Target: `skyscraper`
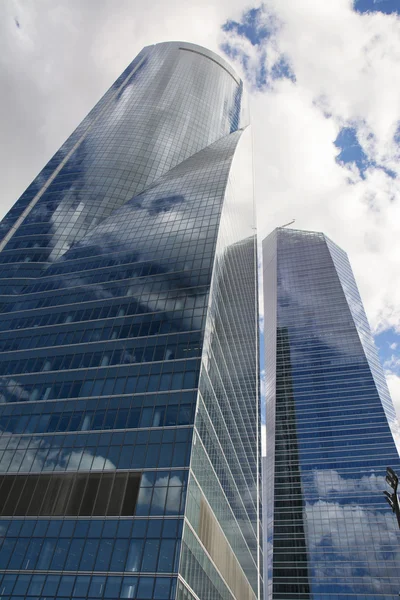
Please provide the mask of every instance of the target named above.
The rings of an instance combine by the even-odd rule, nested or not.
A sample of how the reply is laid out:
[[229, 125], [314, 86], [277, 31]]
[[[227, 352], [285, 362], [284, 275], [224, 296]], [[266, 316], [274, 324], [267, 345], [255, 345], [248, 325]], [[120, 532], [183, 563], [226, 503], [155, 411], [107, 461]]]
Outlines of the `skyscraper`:
[[251, 171], [246, 144], [248, 119], [242, 82], [227, 63], [213, 53], [192, 44], [173, 42], [144, 48], [27, 189], [1, 223], [0, 377], [1, 393], [0, 525], [4, 540], [0, 553], [1, 598], [101, 598], [251, 600], [259, 597], [261, 585], [259, 435], [259, 405], [257, 385], [257, 298], [254, 219]]
[[395, 425], [395, 413], [354, 278], [346, 254], [322, 233], [277, 229], [263, 241], [263, 265], [264, 285], [267, 455], [264, 463], [266, 507], [266, 569], [268, 573], [267, 598], [275, 600], [392, 599], [397, 597], [400, 587], [400, 537], [396, 520], [384, 500], [386, 466], [399, 470], [400, 463], [392, 432]]

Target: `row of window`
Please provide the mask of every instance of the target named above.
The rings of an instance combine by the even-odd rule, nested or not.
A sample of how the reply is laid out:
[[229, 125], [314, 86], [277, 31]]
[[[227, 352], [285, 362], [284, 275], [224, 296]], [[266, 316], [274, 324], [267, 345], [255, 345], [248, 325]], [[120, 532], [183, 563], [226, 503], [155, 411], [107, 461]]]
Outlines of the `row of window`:
[[[10, 404], [0, 403], [0, 417], [13, 417], [37, 415], [44, 413], [51, 413], [60, 414], [64, 412], [68, 413], [75, 412], [83, 413], [89, 411], [138, 408], [142, 405], [146, 407], [153, 406], [175, 404], [191, 404], [196, 402], [197, 396], [197, 390], [191, 391], [167, 392], [151, 394], [135, 395], [134, 401], [131, 397], [124, 396], [81, 400], [65, 400], [29, 403], [14, 403]], [[0, 438], [0, 447], [2, 447], [1, 442], [1, 435]]]
[[100, 306], [98, 302], [93, 306], [76, 310], [70, 308], [62, 311], [41, 313], [22, 317], [18, 316], [11, 319], [4, 319], [3, 315], [0, 324], [1, 330], [35, 327], [84, 321], [88, 321], [140, 314], [144, 312], [143, 305], [147, 304], [149, 300], [156, 301], [158, 311], [167, 310], [184, 309], [184, 302], [188, 304], [187, 308], [199, 308], [207, 305], [207, 287], [174, 289], [170, 291], [166, 290], [151, 296], [146, 289], [134, 298], [122, 299], [117, 303], [115, 299], [102, 301]]
[[[137, 211], [135, 224], [149, 223], [149, 217], [155, 217], [154, 221], [156, 224], [157, 214], [174, 209], [174, 204], [180, 204], [178, 211], [174, 211], [174, 223], [178, 223], [183, 227], [191, 229], [216, 225], [218, 224], [221, 206], [218, 202], [212, 205], [195, 201], [207, 200], [203, 190], [196, 194], [191, 188], [188, 196], [175, 195], [163, 197], [143, 203], [140, 196], [134, 196], [125, 204], [126, 208]], [[54, 234], [54, 225], [59, 230], [63, 223], [70, 220], [71, 214], [67, 206], [58, 205], [57, 218], [47, 222], [25, 223], [19, 228], [18, 232], [6, 246], [6, 251], [22, 248], [33, 248], [36, 240], [43, 246], [47, 245], [46, 240], [50, 240]], [[137, 258], [137, 254], [130, 252], [120, 250], [121, 259], [116, 262], [114, 258], [110, 261], [99, 256], [93, 249], [91, 255], [100, 261], [98, 266], [117, 266], [125, 263], [134, 262]], [[115, 193], [127, 192], [136, 185], [136, 181], [128, 182], [123, 178], [116, 181], [122, 185], [113, 188], [113, 199], [109, 201], [116, 203]], [[53, 189], [47, 193], [48, 202], [58, 201], [59, 193], [55, 187], [65, 189], [71, 183], [67, 180], [54, 185]], [[102, 191], [107, 187], [101, 177], [97, 174], [93, 178], [93, 186]], [[82, 202], [90, 204], [90, 193], [83, 186], [80, 191]], [[69, 238], [69, 231], [57, 234], [57, 239], [65, 241]], [[50, 273], [61, 273], [63, 267], [67, 266], [63, 260], [60, 272], [56, 264]], [[143, 230], [138, 230], [136, 239], [141, 240], [144, 236]], [[81, 248], [73, 248], [73, 255], [79, 255]], [[216, 192], [224, 191], [217, 185]], [[68, 264], [72, 257], [68, 254]], [[120, 260], [125, 256], [126, 260]]]
[[15, 517], [11, 519], [0, 518], [0, 522], [2, 537], [29, 538], [83, 538], [116, 538], [121, 539], [142, 538], [177, 538], [181, 537], [183, 526], [183, 518], [158, 518], [154, 517], [148, 518], [100, 518], [58, 519], [54, 517], [50, 519], [40, 518], [19, 519]]
[[[156, 232], [168, 232], [171, 222], [166, 222], [159, 218], [161, 213], [169, 212], [173, 217], [174, 222], [181, 230], [195, 231], [202, 227], [206, 228], [218, 224], [211, 219], [219, 210], [207, 211], [206, 203], [210, 195], [203, 188], [201, 198], [205, 204], [200, 204], [195, 201], [199, 198], [194, 193], [193, 187], [180, 188], [178, 195], [175, 188], [171, 193], [165, 187], [163, 191], [160, 185], [158, 194], [145, 197], [132, 195], [131, 191], [143, 177], [144, 168], [141, 173], [136, 172], [134, 177], [128, 180], [124, 177], [110, 182], [102, 183], [99, 178], [93, 177], [92, 189], [88, 192], [87, 187], [81, 185], [79, 190], [81, 203], [91, 210], [95, 209], [98, 213], [96, 217], [104, 215], [104, 208], [100, 202], [93, 204], [93, 187], [100, 196], [109, 190], [113, 197], [108, 199], [108, 215], [114, 208], [114, 211], [124, 204], [124, 217], [135, 210], [135, 223], [136, 233], [135, 237], [139, 242], [146, 237], [145, 230], [150, 230], [150, 236]], [[53, 211], [61, 194], [57, 192], [51, 191], [47, 196], [46, 212], [42, 211], [32, 212], [29, 218], [20, 230], [20, 234], [14, 239], [17, 242], [34, 234], [39, 241], [41, 236], [49, 236], [53, 235], [55, 239], [62, 235], [64, 239], [73, 237], [83, 225], [85, 231], [90, 224], [84, 220], [85, 208], [77, 214], [77, 219], [71, 228], [71, 212], [68, 205], [61, 203], [57, 207], [55, 216]], [[100, 227], [108, 227], [114, 223], [113, 217], [106, 217], [106, 221]], [[217, 193], [221, 191], [218, 185], [212, 191]], [[219, 208], [221, 203], [215, 202], [215, 209]], [[8, 253], [14, 249], [7, 246]], [[207, 185], [215, 183], [209, 179]], [[44, 224], [48, 223], [47, 229]]]
[[182, 338], [178, 334], [174, 336], [164, 337], [153, 336], [135, 341], [121, 348], [112, 349], [101, 352], [82, 352], [78, 353], [75, 347], [72, 354], [65, 354], [68, 349], [64, 347], [64, 353], [56, 356], [43, 356], [4, 361], [0, 361], [0, 375], [25, 374], [35, 372], [41, 372], [78, 369], [111, 366], [144, 362], [153, 362], [200, 356], [200, 348], [198, 342], [193, 345], [188, 346], [188, 339], [179, 343]]
[[[376, 389], [374, 381], [370, 373], [364, 377], [359, 375], [353, 378], [347, 377], [347, 375], [339, 376], [332, 375], [331, 377], [319, 378], [315, 380], [305, 377], [299, 383], [296, 377], [292, 377], [290, 383], [294, 394], [305, 392], [310, 394], [326, 390], [335, 389], [340, 398], [342, 389], [347, 393], [352, 393], [354, 389], [359, 395], [363, 391], [371, 389]], [[280, 377], [276, 385], [277, 394], [287, 394], [288, 382], [289, 377], [285, 378]]]
[[[161, 265], [151, 263], [146, 265], [133, 267], [130, 269], [116, 269], [89, 275], [84, 272], [82, 274], [82, 284], [87, 285], [102, 284], [106, 284], [112, 281], [120, 281], [136, 279], [136, 278], [153, 276], [163, 270]], [[76, 282], [76, 276], [72, 276], [68, 278], [62, 274], [62, 277], [58, 277], [57, 280], [42, 282], [27, 286], [22, 292], [28, 294], [39, 293], [70, 288], [69, 282]], [[201, 260], [197, 257], [192, 260], [192, 264], [190, 266], [187, 259], [178, 262], [175, 260], [173, 266], [175, 272], [192, 267], [191, 274], [201, 268], [202, 272], [211, 266], [212, 260], [211, 258]], [[18, 262], [21, 256], [14, 253], [12, 262]], [[31, 255], [24, 255], [25, 260], [22, 262], [27, 262], [26, 258]], [[171, 268], [171, 261], [169, 267]]]
[[[368, 364], [364, 357], [360, 356], [356, 357], [352, 356], [342, 357], [337, 355], [337, 351], [332, 348], [328, 351], [317, 354], [301, 348], [290, 361], [291, 374], [298, 382], [303, 378], [308, 378], [317, 380], [326, 375], [331, 376], [351, 377], [364, 376], [370, 372]], [[289, 360], [287, 354], [278, 351], [276, 355], [278, 366], [289, 366]], [[336, 367], [335, 361], [340, 361]], [[278, 371], [277, 375], [279, 380], [280, 373]]]
[[161, 538], [134, 539], [112, 539], [102, 538], [98, 539], [60, 538], [56, 539], [48, 538], [43, 539], [37, 538], [8, 538], [4, 540], [0, 550], [0, 569], [19, 570], [79, 571], [124, 572], [172, 573], [177, 571], [179, 556], [179, 542], [175, 539]]
[[[193, 227], [190, 211], [174, 213], [174, 220], [181, 233], [191, 234], [192, 239], [197, 241], [197, 249], [194, 253], [194, 248], [181, 240], [172, 242], [165, 238], [158, 245], [163, 247], [155, 248], [158, 252], [163, 248], [162, 259], [163, 264], [166, 258], [173, 258], [182, 260], [186, 254], [188, 258], [193, 257], [209, 260], [212, 254], [215, 235], [215, 225], [211, 225], [209, 218], [201, 215]], [[35, 236], [35, 241], [27, 242], [28, 247], [6, 250], [1, 257], [1, 264], [29, 262], [45, 262], [49, 255], [63, 243], [69, 248], [72, 240], [70, 236], [62, 242], [62, 232], [53, 234], [49, 239], [47, 232]], [[165, 225], [153, 226], [150, 233], [148, 223], [144, 223], [143, 232], [137, 232], [135, 236], [136, 248], [140, 244], [142, 239], [148, 241], [150, 235], [156, 238], [168, 231]], [[138, 273], [143, 269], [143, 276], [149, 276], [161, 272], [163, 268], [155, 270], [151, 262], [135, 262], [133, 269], [127, 271], [126, 277], [139, 277]], [[72, 258], [67, 254], [68, 262], [60, 263], [60, 267], [52, 269], [45, 275], [55, 275], [54, 271], [62, 275], [71, 272], [68, 268]], [[102, 264], [99, 259], [89, 262], [87, 268], [91, 270]], [[121, 253], [122, 246], [116, 245], [112, 248], [108, 248], [108, 252]], [[120, 265], [111, 271], [117, 274], [127, 270]], [[81, 259], [81, 253], [73, 252], [74, 260]], [[25, 237], [29, 232], [24, 232], [25, 236], [21, 236], [22, 230], [18, 238]], [[136, 225], [138, 221], [137, 215], [135, 215]], [[178, 262], [176, 266], [180, 263], [183, 268], [184, 263]], [[62, 270], [65, 263], [66, 271]], [[82, 265], [84, 269], [79, 269], [84, 271], [86, 266]], [[67, 225], [70, 217], [68, 216]]]
[[41, 448], [44, 452], [51, 448], [57, 452], [62, 449], [68, 454], [74, 452], [73, 448], [80, 452], [84, 449], [93, 452], [95, 448], [102, 448], [103, 453], [107, 451], [108, 447], [119, 447], [124, 453], [128, 446], [154, 444], [165, 444], [182, 443], [191, 439], [192, 433], [192, 427], [168, 427], [148, 429], [119, 431], [85, 432], [47, 435], [43, 436], [37, 435], [14, 435], [6, 434], [0, 435], [0, 449], [10, 451]]
[[117, 409], [100, 410], [83, 412], [65, 411], [61, 413], [42, 413], [41, 415], [7, 416], [0, 417], [0, 431], [15, 433], [42, 433], [124, 429], [151, 427], [158, 427], [182, 425], [188, 425], [193, 422], [194, 404], [172, 404], [153, 407]]
[[2, 600], [33, 598], [37, 600], [48, 600], [52, 598], [66, 600], [72, 599], [81, 600], [88, 598], [95, 600], [106, 598], [110, 600], [118, 600], [122, 598], [140, 600], [175, 600], [176, 588], [176, 578], [167, 577], [133, 576], [73, 575], [39, 574], [6, 574], [1, 578], [0, 591]]
[[[195, 362], [187, 361], [173, 361], [166, 363], [146, 363], [141, 366], [147, 368], [128, 377], [124, 376], [116, 377], [117, 373], [104, 370], [104, 374], [100, 371], [96, 372], [99, 378], [95, 378], [95, 371], [91, 379], [91, 371], [86, 372], [82, 371], [61, 373], [56, 377], [49, 375], [42, 384], [26, 383], [24, 379], [19, 382], [12, 379], [2, 378], [0, 382], [0, 391], [3, 395], [6, 402], [46, 400], [61, 398], [93, 397], [148, 392], [189, 389], [196, 388], [198, 379], [198, 366]], [[85, 375], [89, 378], [84, 381], [63, 381], [63, 379], [70, 379]], [[174, 365], [176, 370], [172, 372], [165, 371], [168, 365]], [[136, 365], [129, 368], [136, 369]], [[189, 369], [184, 371], [185, 366]]]
[[[54, 276], [58, 275], [65, 276], [72, 273], [81, 273], [94, 276], [101, 269], [108, 269], [118, 275], [120, 279], [134, 276], [138, 276], [138, 269], [150, 269], [149, 275], [171, 270], [171, 258], [174, 258], [174, 270], [193, 268], [198, 268], [203, 261], [209, 261], [214, 253], [197, 243], [195, 253], [192, 247], [183, 242], [176, 242], [173, 246], [164, 248], [164, 253], [157, 261], [156, 265], [148, 260], [139, 262], [137, 252], [128, 254], [117, 247], [113, 251], [109, 250], [107, 254], [98, 254], [98, 249], [93, 256], [82, 258], [81, 254], [88, 254], [87, 250], [79, 253], [70, 250], [67, 256], [68, 260], [64, 260], [59, 264], [52, 264], [43, 274], [45, 281], [51, 281]], [[48, 247], [51, 253], [55, 242], [54, 235], [42, 233], [23, 237], [20, 234], [12, 244], [25, 250], [30, 249], [34, 250]], [[7, 246], [8, 252], [4, 252], [2, 260], [4, 270], [7, 264], [20, 263], [20, 252], [16, 252]], [[57, 244], [69, 244], [69, 236], [57, 235]], [[217, 224], [218, 217], [207, 216], [207, 223]], [[133, 271], [128, 271], [128, 266], [132, 264]], [[24, 252], [24, 256], [30, 256], [30, 253]], [[192, 261], [200, 261], [199, 265]], [[9, 269], [10, 274], [14, 271]]]
[[387, 432], [388, 424], [382, 409], [377, 415], [373, 415], [373, 421], [370, 414], [360, 419], [353, 419], [353, 421], [340, 420], [334, 417], [322, 427], [319, 422], [307, 423], [308, 429], [304, 427], [300, 420], [289, 422], [286, 426], [284, 431], [276, 432], [275, 437], [276, 441], [288, 440], [292, 437], [298, 441], [301, 445], [309, 440], [329, 437], [336, 439], [346, 437], [353, 434], [362, 435], [378, 435], [382, 432]]
[[[34, 471], [61, 471], [126, 469], [185, 467], [189, 464], [191, 449], [191, 442], [182, 441], [178, 441], [161, 443], [157, 441], [148, 444], [144, 443], [129, 444], [111, 446], [105, 445], [72, 448], [67, 446], [62, 447], [50, 445], [46, 439], [44, 444], [38, 439], [35, 447], [35, 437], [31, 447], [27, 447], [30, 438], [24, 438], [17, 448], [10, 448], [0, 453], [0, 470], [20, 473]], [[176, 431], [187, 432], [183, 428]]]
[[[167, 224], [158, 218], [160, 212], [174, 211], [174, 216], [192, 229], [198, 228], [197, 218], [204, 226], [210, 223], [207, 217], [217, 214], [221, 202], [210, 203], [211, 192], [221, 195], [225, 185], [217, 178], [203, 177], [200, 186], [192, 180], [189, 185], [179, 187], [178, 194], [173, 184], [163, 188], [159, 185], [155, 194], [136, 197], [134, 193], [146, 170], [145, 165], [141, 169], [139, 162], [136, 170], [130, 178], [123, 172], [129, 169], [129, 157], [124, 155], [118, 166], [114, 167], [114, 177], [106, 178], [112, 181], [105, 181], [99, 168], [92, 170], [88, 177], [92, 180], [90, 192], [76, 177], [80, 175], [77, 169], [75, 173], [59, 177], [58, 182], [53, 184], [25, 220], [14, 239], [36, 235], [49, 235], [55, 230], [61, 234], [73, 237], [83, 225], [85, 231], [92, 222], [83, 220], [89, 210], [92, 218], [107, 218], [112, 211], [125, 204], [124, 215], [133, 210], [137, 212], [137, 222], [139, 226], [138, 239], [143, 238], [143, 223], [154, 223], [157, 228], [165, 230]], [[73, 183], [80, 196], [82, 210], [76, 213], [77, 218], [71, 228], [71, 218], [75, 212], [69, 210], [69, 205], [64, 203], [63, 191]], [[174, 210], [174, 202], [175, 198], [182, 199], [180, 203], [185, 205]], [[106, 214], [103, 200], [109, 191]], [[93, 189], [95, 189], [99, 197], [93, 201]], [[113, 219], [109, 217], [106, 225], [113, 223]], [[205, 190], [206, 184], [211, 190]], [[199, 203], [199, 198], [204, 203]]]
[[185, 314], [180, 311], [175, 319], [166, 317], [164, 313], [154, 313], [130, 318], [131, 323], [124, 324], [125, 320], [121, 319], [118, 324], [111, 326], [112, 320], [101, 321], [91, 321], [85, 324], [66, 326], [59, 330], [52, 328], [43, 333], [40, 329], [36, 332], [28, 331], [18, 336], [4, 335], [0, 342], [0, 352], [6, 352], [29, 349], [86, 343], [100, 341], [110, 341], [122, 339], [142, 338], [153, 336], [153, 340], [143, 340], [132, 342], [132, 346], [142, 344], [146, 346], [171, 343], [173, 345], [189, 338], [181, 338], [171, 337], [158, 340], [160, 336], [168, 335], [173, 336], [183, 330], [197, 332], [189, 341], [193, 339], [197, 340], [204, 321], [203, 309], [195, 309], [195, 311], [188, 311], [187, 318]]
[[[34, 209], [15, 233], [12, 239], [17, 243], [19, 238], [29, 238], [36, 237], [43, 240], [43, 236], [54, 236], [54, 208], [62, 214], [62, 195], [49, 189], [42, 197], [43, 202]], [[215, 220], [220, 215], [221, 207], [220, 202], [209, 202], [203, 185], [196, 190], [192, 185], [189, 191], [190, 197], [190, 206], [187, 202], [185, 211], [174, 215], [178, 219], [187, 218], [205, 220], [207, 224], [216, 224]], [[72, 260], [78, 260], [84, 257], [99, 260], [104, 260], [104, 253], [94, 246], [86, 247], [72, 247], [67, 255], [68, 263]], [[64, 189], [71, 186], [71, 176], [62, 182], [60, 175], [57, 183], [53, 183], [54, 188]], [[106, 187], [102, 181], [101, 171], [93, 172], [94, 187]], [[122, 255], [126, 255], [126, 249], [121, 250], [120, 245], [107, 243], [107, 251], [113, 250]], [[128, 203], [129, 208], [141, 208], [142, 204], [139, 198], [132, 197], [132, 200]], [[126, 186], [126, 180], [123, 179], [125, 190], [136, 187], [137, 183], [133, 178]], [[214, 191], [220, 193], [224, 192], [224, 184], [216, 181]], [[109, 208], [115, 207], [121, 203], [114, 197], [109, 199]], [[82, 201], [87, 204], [87, 192], [83, 187], [80, 193]], [[71, 237], [62, 231], [57, 233], [58, 238], [64, 237], [65, 241]], [[137, 239], [141, 239], [144, 234], [143, 230], [137, 232]], [[174, 244], [178, 243], [187, 247], [187, 242], [174, 240]], [[64, 208], [64, 217], [70, 215], [67, 208]], [[5, 247], [12, 250], [11, 242]], [[93, 209], [93, 201], [88, 202]], [[196, 228], [199, 226], [196, 221]], [[62, 261], [65, 267], [66, 262]]]
[[[113, 197], [109, 199], [108, 209], [114, 204], [117, 207], [134, 196], [138, 183], [147, 183], [148, 176], [157, 175], [160, 171], [167, 170], [171, 162], [161, 159], [156, 169], [149, 167], [146, 157], [144, 153], [138, 156], [136, 152], [129, 152], [128, 148], [123, 148], [118, 155], [118, 150], [114, 148], [114, 155], [119, 159], [118, 163], [110, 173], [109, 177], [104, 176], [106, 165], [89, 169], [82, 167], [82, 159], [79, 165], [75, 162], [72, 173], [67, 171], [68, 164], [46, 191], [35, 209], [31, 211], [21, 229], [27, 230], [26, 225], [34, 223], [42, 223], [49, 219], [50, 215], [52, 224], [59, 227], [63, 222], [70, 223], [72, 211], [63, 206], [63, 192], [68, 189], [74, 184], [75, 193], [79, 194], [82, 203], [94, 208], [93, 195], [94, 189], [100, 197], [108, 194]], [[98, 153], [97, 159], [107, 160], [107, 150]], [[103, 217], [104, 208], [98, 198], [97, 202], [98, 212]], [[131, 159], [136, 160], [135, 171], [129, 170]], [[212, 185], [213, 181], [217, 184], [219, 180], [208, 178], [207, 183]], [[85, 171], [85, 181], [78, 177]], [[88, 180], [91, 184], [91, 193], [88, 193]], [[187, 211], [191, 218], [191, 212]], [[78, 224], [75, 222], [75, 230]]]
[[[302, 423], [301, 428], [302, 433], [309, 432], [311, 436], [315, 431], [322, 431], [325, 429], [330, 429], [334, 431], [337, 428], [347, 427], [369, 423], [379, 424], [385, 422], [386, 418], [381, 407], [375, 403], [362, 402], [362, 397], [354, 407], [344, 404], [331, 406], [328, 411], [326, 405], [323, 410], [311, 408], [301, 410], [287, 417], [287, 423], [288, 427], [297, 426], [298, 421]], [[363, 406], [366, 410], [365, 414], [360, 414], [360, 406]], [[288, 411], [281, 408], [279, 413], [285, 413]]]
[[[190, 254], [185, 259], [185, 253], [182, 248], [177, 259], [177, 248], [173, 247], [169, 249], [165, 248], [162, 259], [156, 262], [137, 263], [129, 270], [123, 266], [117, 266], [106, 271], [99, 271], [99, 266], [103, 261], [99, 259], [90, 261], [93, 264], [86, 264], [82, 261], [72, 263], [75, 267], [74, 271], [69, 266], [67, 262], [60, 263], [65, 266], [65, 273], [62, 267], [52, 269], [48, 269], [48, 264], [39, 265], [44, 277], [42, 281], [32, 288], [32, 282], [26, 282], [29, 286], [24, 289], [24, 293], [34, 293], [67, 287], [68, 279], [74, 281], [71, 275], [67, 274], [78, 270], [76, 277], [82, 277], [86, 283], [93, 283], [114, 281], [145, 276], [153, 276], [158, 273], [171, 270], [171, 260], [175, 271], [192, 268], [206, 268], [210, 261], [210, 252], [204, 253], [204, 247], [198, 245], [198, 252], [194, 253], [191, 248]], [[51, 255], [53, 260], [58, 252], [67, 250], [71, 243], [70, 239], [63, 240], [60, 235], [54, 235], [49, 239], [42, 240], [37, 235], [30, 248], [17, 249], [2, 253], [0, 264], [2, 264], [2, 278], [9, 277], [22, 277], [21, 272], [24, 264], [29, 263], [28, 274], [32, 264], [48, 261]], [[103, 274], [101, 279], [92, 279], [97, 274]], [[106, 273], [115, 275], [109, 278]], [[54, 278], [57, 272], [58, 278]]]
[[380, 446], [383, 449], [386, 445], [388, 448], [393, 441], [393, 437], [388, 424], [384, 425], [378, 430], [364, 430], [360, 428], [356, 428], [351, 432], [345, 432], [343, 436], [338, 433], [334, 436], [328, 436], [334, 439], [325, 439], [325, 436], [314, 436], [318, 438], [313, 441], [309, 441], [307, 436], [298, 441], [296, 434], [283, 437], [276, 439], [276, 451], [278, 456], [281, 451], [292, 450], [297, 447], [300, 450], [302, 459], [306, 459], [316, 454], [323, 456], [329, 456], [328, 452], [334, 452], [337, 457], [343, 452], [348, 453], [353, 446], [353, 455], [362, 454], [369, 448], [372, 452], [374, 447]]
[[[185, 285], [188, 286], [187, 278], [190, 274], [190, 287], [194, 287], [208, 285], [210, 278], [210, 269], [196, 269], [189, 272], [185, 270], [169, 273], [162, 278], [154, 275], [150, 281], [147, 277], [145, 282], [141, 282], [141, 280], [128, 280], [123, 283], [113, 284], [109, 284], [103, 287], [103, 292], [112, 297], [128, 296], [133, 296], [135, 291], [134, 287], [145, 283], [146, 287], [146, 291], [158, 294], [160, 290], [160, 283], [169, 288], [179, 289]], [[74, 292], [68, 293], [61, 291], [47, 296], [23, 300], [18, 301], [18, 310], [28, 310], [56, 306], [93, 301], [98, 299], [99, 290], [94, 287], [92, 289], [82, 286], [76, 288]], [[4, 305], [3, 312], [12, 312], [15, 308], [15, 302]]]
[[[357, 470], [362, 471], [367, 471], [371, 468], [378, 470], [385, 470], [387, 465], [397, 460], [393, 450], [393, 442], [378, 456], [367, 447], [356, 456], [352, 448], [339, 454], [333, 453], [318, 454], [318, 457], [314, 454], [306, 458], [296, 459], [292, 456], [292, 464], [304, 471], [315, 469], [316, 463], [321, 470], [342, 470], [344, 462], [349, 472]], [[287, 455], [277, 459], [276, 464], [278, 468], [287, 468]]]
[[[195, 258], [206, 261], [211, 258], [213, 250], [213, 242], [215, 235], [215, 222], [218, 218], [199, 216], [196, 228], [189, 224], [190, 212], [174, 213], [176, 226], [180, 225], [180, 233], [190, 234], [196, 244], [196, 248], [181, 240], [172, 242], [166, 239], [162, 240], [155, 249], [160, 255], [161, 266], [155, 270], [147, 255], [147, 261], [138, 261], [137, 255], [129, 256], [130, 260], [127, 265], [117, 263], [109, 270], [122, 276], [125, 271], [127, 277], [139, 277], [138, 273], [144, 268], [143, 275], [154, 275], [161, 272], [167, 268], [167, 259], [183, 260], [186, 254], [188, 259]], [[64, 251], [71, 246], [71, 237], [63, 235], [62, 231], [51, 234], [43, 231], [33, 237], [31, 231], [21, 232], [14, 243], [25, 247], [10, 249], [1, 254], [1, 265], [26, 262], [41, 262], [52, 253], [63, 247]], [[46, 279], [57, 274], [64, 276], [75, 271], [84, 272], [87, 268], [93, 276], [92, 270], [100, 268], [111, 261], [96, 255], [85, 265], [82, 260], [85, 251], [79, 252], [72, 252], [66, 255], [67, 260], [59, 263], [60, 266], [53, 267], [44, 273]], [[147, 241], [150, 234], [148, 224], [146, 235], [142, 232], [135, 235], [135, 244], [138, 249], [139, 243]], [[122, 254], [122, 246], [115, 243], [112, 248], [108, 247], [106, 257], [113, 253], [117, 257]], [[156, 237], [166, 232], [165, 226], [152, 229], [151, 235]], [[127, 269], [129, 262], [133, 263], [133, 269]], [[175, 264], [183, 266], [183, 261]], [[202, 233], [207, 235], [200, 236], [200, 228]], [[28, 238], [25, 244], [24, 238]]]
[[116, 516], [120, 515], [125, 516], [134, 515], [141, 477], [139, 473], [106, 473], [91, 473], [27, 475], [0, 475], [0, 512], [2, 516]]
[[[147, 294], [146, 297], [142, 296], [133, 300], [129, 299], [116, 303], [114, 299], [112, 304], [107, 304], [105, 300], [100, 305], [91, 306], [88, 308], [76, 310], [67, 309], [62, 311], [42, 313], [32, 315], [1, 320], [1, 330], [14, 329], [22, 329], [32, 327], [42, 327], [48, 325], [63, 324], [75, 322], [96, 320], [100, 319], [117, 317], [121, 316], [138, 314], [144, 312], [141, 303], [146, 302], [149, 298]], [[165, 303], [172, 300], [165, 294]], [[166, 307], [161, 306], [160, 311]], [[162, 302], [161, 298], [156, 302]], [[183, 298], [185, 295], [185, 291], [183, 291]]]

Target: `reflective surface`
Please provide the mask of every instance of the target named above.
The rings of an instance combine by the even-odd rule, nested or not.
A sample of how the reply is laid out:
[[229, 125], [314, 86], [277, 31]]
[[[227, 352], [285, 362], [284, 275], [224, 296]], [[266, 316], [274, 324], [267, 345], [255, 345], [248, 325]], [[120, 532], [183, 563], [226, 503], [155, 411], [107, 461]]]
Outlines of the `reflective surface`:
[[400, 472], [400, 462], [390, 427], [394, 417], [394, 411], [351, 269], [346, 254], [322, 234], [281, 229], [277, 229], [263, 242], [267, 428], [267, 456], [265, 460], [266, 532], [267, 540], [268, 598], [283, 599], [347, 600], [354, 599], [395, 600], [400, 588], [400, 536], [396, 520], [384, 498], [386, 466], [390, 466]]
[[[237, 149], [231, 171], [222, 214], [216, 253], [199, 384], [199, 393], [194, 432], [195, 442], [192, 452], [187, 504], [187, 521], [184, 531], [181, 569], [184, 577], [199, 597], [211, 600], [238, 598], [244, 600], [262, 597], [262, 584], [259, 580], [260, 542], [257, 527], [260, 500], [258, 392], [257, 385], [257, 365], [258, 359], [257, 336], [256, 239], [254, 235], [254, 223], [251, 177], [247, 186], [243, 172], [245, 156], [249, 156], [245, 145], [251, 141], [245, 132]], [[201, 553], [201, 543], [205, 546], [212, 561]]]
[[[252, 219], [252, 197], [247, 197], [245, 206], [232, 200], [230, 169], [246, 120], [242, 83], [223, 60], [201, 47], [176, 42], [145, 47], [52, 159], [3, 220], [0, 248], [0, 396], [0, 465], [2, 502], [0, 568], [2, 598], [128, 598], [170, 600], [177, 596], [178, 573], [184, 569], [186, 582], [195, 590], [194, 579], [206, 581], [209, 568], [219, 572], [224, 566], [207, 563], [205, 540], [199, 544], [200, 562], [188, 567], [180, 554], [192, 449], [199, 434], [193, 432], [206, 327], [211, 318], [218, 325], [214, 299], [222, 271], [228, 247], [253, 233], [247, 226], [233, 236], [223, 237], [226, 210]], [[249, 456], [249, 474], [257, 480], [257, 426], [254, 422], [241, 453]], [[247, 404], [240, 409], [256, 416], [258, 409], [254, 381], [244, 381]], [[256, 545], [252, 539], [252, 567], [242, 574], [242, 585], [257, 586]], [[247, 280], [238, 280], [236, 294], [255, 298], [255, 269]], [[210, 598], [226, 598], [229, 593], [220, 573], [210, 585]], [[252, 496], [247, 529], [257, 530], [257, 501]], [[233, 536], [226, 544], [236, 566], [241, 551]], [[247, 327], [246, 334], [254, 350], [250, 370], [255, 367], [256, 330]], [[215, 458], [207, 463], [208, 478], [214, 477]], [[217, 507], [211, 504], [209, 519], [218, 521]], [[214, 485], [222, 490], [222, 472], [217, 472]], [[43, 483], [43, 504], [35, 490]], [[235, 377], [232, 362], [224, 375]], [[215, 452], [215, 445], [203, 444], [207, 452]], [[181, 576], [179, 587], [188, 589]]]

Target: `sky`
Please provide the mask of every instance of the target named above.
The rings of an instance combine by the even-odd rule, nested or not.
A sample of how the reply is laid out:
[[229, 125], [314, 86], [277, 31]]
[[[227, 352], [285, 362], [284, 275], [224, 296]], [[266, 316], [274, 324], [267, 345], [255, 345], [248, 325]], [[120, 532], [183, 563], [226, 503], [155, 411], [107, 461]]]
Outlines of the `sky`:
[[0, 173], [2, 184], [0, 211], [1, 218], [63, 142], [143, 46], [161, 41], [182, 40], [203, 45], [225, 56], [247, 83], [251, 108], [259, 233], [261, 238], [280, 225], [295, 219], [295, 228], [322, 231], [348, 252], [386, 374], [394, 403], [400, 416], [400, 288], [399, 281], [400, 239], [400, 0], [336, 0], [330, 3], [319, 0], [267, 0], [263, 3], [238, 0], [153, 0], [149, 2], [129, 0], [2, 0], [0, 7], [0, 138]]

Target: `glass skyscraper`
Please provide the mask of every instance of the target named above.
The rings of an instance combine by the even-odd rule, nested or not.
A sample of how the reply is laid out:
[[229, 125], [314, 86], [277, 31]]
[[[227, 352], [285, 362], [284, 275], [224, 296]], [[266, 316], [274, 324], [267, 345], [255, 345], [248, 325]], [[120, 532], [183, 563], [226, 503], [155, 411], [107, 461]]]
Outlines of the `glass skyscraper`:
[[1, 222], [0, 265], [0, 532], [0, 599], [19, 598], [243, 600], [257, 600], [261, 592], [259, 398], [257, 380], [257, 323], [256, 242], [246, 100], [241, 80], [223, 59], [203, 48], [173, 41], [144, 48], [35, 179]]
[[323, 234], [279, 228], [263, 241], [263, 268], [264, 286], [267, 455], [264, 464], [266, 508], [265, 514], [266, 596], [269, 600], [395, 600], [400, 590], [400, 536], [396, 520], [384, 498], [386, 466], [390, 466], [400, 472], [400, 462], [393, 435], [395, 428], [395, 413], [354, 278], [346, 254]]

